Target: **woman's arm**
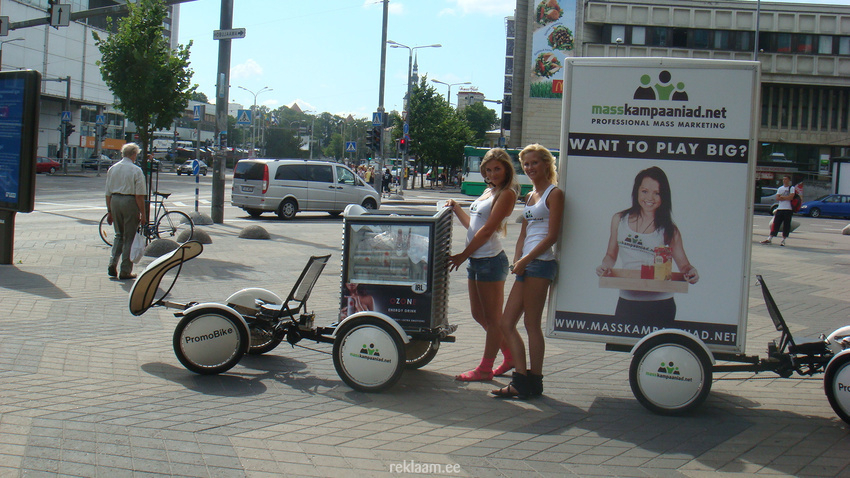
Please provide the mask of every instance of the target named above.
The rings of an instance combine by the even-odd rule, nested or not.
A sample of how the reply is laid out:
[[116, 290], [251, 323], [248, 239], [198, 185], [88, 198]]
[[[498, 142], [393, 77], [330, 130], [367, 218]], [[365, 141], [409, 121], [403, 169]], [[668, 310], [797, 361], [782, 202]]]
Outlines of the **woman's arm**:
[[[514, 191], [510, 190], [504, 190], [493, 205], [489, 217], [483, 226], [477, 231], [472, 239], [463, 252], [449, 257], [450, 263], [450, 271], [458, 269], [462, 263], [466, 261], [472, 254], [489, 240], [492, 235], [498, 231], [502, 223], [510, 214], [513, 210], [516, 199], [516, 195]], [[468, 229], [469, 218], [467, 215], [467, 227]]]
[[446, 207], [449, 207], [464, 227], [464, 228], [468, 229], [470, 220], [470, 217], [454, 199], [449, 199], [446, 203]]
[[695, 267], [690, 264], [684, 250], [682, 238], [677, 228], [670, 243], [673, 257], [680, 272], [682, 272], [686, 281], [691, 284], [697, 283], [699, 279], [699, 276]]
[[602, 263], [596, 270], [597, 276], [610, 276], [617, 259], [618, 255], [617, 230], [622, 216], [620, 213], [615, 213], [612, 218], [608, 244], [605, 256], [603, 258]]
[[[564, 201], [565, 196], [562, 190], [558, 188], [554, 188], [549, 194], [546, 199], [546, 204], [549, 210], [549, 222], [547, 234], [532, 250], [513, 265], [513, 272], [519, 275], [523, 274], [526, 266], [533, 260], [552, 246], [557, 242], [560, 232], [563, 215]], [[519, 253], [521, 254], [521, 248]]]

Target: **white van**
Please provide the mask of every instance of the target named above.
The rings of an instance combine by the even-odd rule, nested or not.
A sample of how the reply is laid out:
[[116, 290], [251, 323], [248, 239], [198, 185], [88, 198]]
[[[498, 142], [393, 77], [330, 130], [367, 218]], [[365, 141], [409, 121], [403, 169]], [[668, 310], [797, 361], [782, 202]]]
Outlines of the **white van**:
[[380, 205], [380, 195], [345, 165], [330, 162], [295, 159], [245, 159], [238, 161], [234, 169], [231, 197], [231, 205], [242, 208], [253, 217], [258, 217], [265, 212], [274, 212], [283, 219], [292, 219], [298, 211], [326, 211], [333, 215], [339, 215], [348, 204], [358, 204], [367, 209], [378, 209]]

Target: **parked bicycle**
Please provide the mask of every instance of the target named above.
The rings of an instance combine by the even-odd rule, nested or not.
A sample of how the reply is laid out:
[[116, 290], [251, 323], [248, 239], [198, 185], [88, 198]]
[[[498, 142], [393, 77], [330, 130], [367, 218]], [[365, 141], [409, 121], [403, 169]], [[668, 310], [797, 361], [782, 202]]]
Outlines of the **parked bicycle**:
[[[154, 206], [153, 218], [150, 222], [141, 225], [141, 232], [149, 240], [160, 238], [177, 240], [184, 231], [188, 231], [188, 235], [179, 242], [185, 242], [193, 238], [194, 226], [192, 220], [186, 213], [179, 211], [169, 211], [163, 201], [172, 193], [153, 192], [155, 200], [150, 203]], [[107, 222], [107, 213], [100, 220], [99, 229], [100, 237], [107, 245], [112, 246], [114, 237], [114, 227]]]

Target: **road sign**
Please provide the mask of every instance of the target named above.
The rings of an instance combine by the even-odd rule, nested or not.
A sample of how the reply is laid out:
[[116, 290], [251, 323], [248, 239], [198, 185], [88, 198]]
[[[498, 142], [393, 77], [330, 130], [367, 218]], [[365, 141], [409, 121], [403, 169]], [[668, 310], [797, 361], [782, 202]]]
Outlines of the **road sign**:
[[106, 124], [106, 122], [105, 115], [99, 114], [101, 115], [96, 115], [96, 124], [98, 125], [102, 125]]
[[69, 26], [70, 22], [71, 4], [56, 4], [52, 10], [52, 13], [50, 19], [50, 25], [54, 27], [65, 26]]
[[383, 125], [382, 116], [382, 112], [374, 112], [372, 118], [372, 122], [373, 126], [381, 126]]
[[404, 135], [408, 135], [409, 133], [409, 123], [404, 123], [403, 126], [403, 133]]
[[61, 121], [64, 122], [70, 122], [72, 119], [71, 112], [69, 111], [62, 111], [61, 114]]
[[356, 152], [356, 142], [352, 141], [350, 141], [345, 143], [345, 152]]
[[237, 111], [237, 120], [236, 125], [250, 125], [252, 122], [252, 116], [250, 110], [245, 110], [241, 109]]
[[194, 105], [193, 108], [194, 117], [194, 121], [201, 121], [203, 118], [205, 114], [205, 106], [203, 105]]
[[193, 161], [192, 159], [192, 174], [196, 176], [198, 176], [200, 172], [200, 165], [198, 160], [194, 159]]
[[245, 38], [246, 34], [246, 28], [235, 28], [237, 29], [215, 30], [213, 33], [213, 40], [236, 39]]
[[8, 36], [8, 35], [9, 27], [8, 29], [9, 17], [7, 16], [0, 16], [0, 36]]

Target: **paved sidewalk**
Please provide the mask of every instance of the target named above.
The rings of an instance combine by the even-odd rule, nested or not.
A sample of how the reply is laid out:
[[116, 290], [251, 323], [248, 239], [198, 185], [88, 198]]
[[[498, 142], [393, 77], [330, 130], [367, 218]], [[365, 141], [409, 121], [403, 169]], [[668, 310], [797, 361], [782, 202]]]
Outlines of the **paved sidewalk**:
[[[717, 373], [708, 400], [695, 414], [679, 417], [655, 416], [634, 400], [628, 381], [629, 355], [605, 351], [601, 344], [547, 339], [545, 397], [531, 401], [495, 400], [487, 393], [508, 380], [466, 384], [452, 378], [476, 364], [483, 348], [483, 333], [469, 316], [464, 270], [452, 274], [449, 318], [459, 326], [456, 343], [444, 343], [435, 360], [419, 371], [406, 371], [397, 385], [384, 393], [366, 394], [350, 390], [335, 373], [328, 344], [300, 343], [310, 349], [283, 344], [264, 356], [247, 356], [227, 374], [201, 377], [185, 370], [172, 352], [172, 334], [177, 321], [169, 310], [153, 309], [136, 318], [127, 311], [129, 285], [106, 277], [108, 252], [95, 233], [102, 210], [52, 214], [37, 212], [17, 215], [14, 265], [0, 265], [0, 301], [4, 310], [0, 332], [0, 477], [35, 476], [271, 476], [413, 476], [424, 470], [440, 476], [712, 476], [718, 472], [744, 476], [847, 476], [850, 472], [850, 428], [836, 417], [824, 396], [822, 377], [780, 379], [773, 374]], [[286, 294], [310, 254], [334, 254], [309, 303], [321, 326], [333, 322], [338, 310], [341, 220], [323, 215], [301, 214], [292, 221], [229, 219], [224, 224], [204, 227], [213, 240], [200, 257], [187, 264], [171, 294], [174, 301], [221, 301], [241, 287], [262, 287]], [[802, 335], [823, 333], [850, 322], [850, 297], [847, 293], [850, 258], [850, 236], [798, 229], [787, 247], [757, 245], [770, 217], [755, 216], [751, 273], [764, 274], [792, 330]], [[762, 356], [768, 341], [776, 338], [758, 290], [750, 288], [747, 353]], [[414, 190], [384, 205], [386, 210], [462, 197], [457, 190]], [[261, 224], [273, 236], [269, 241], [238, 239], [240, 229], [250, 224]], [[462, 248], [464, 235], [457, 225], [453, 249]], [[511, 226], [505, 243], [513, 243], [519, 228]]]

